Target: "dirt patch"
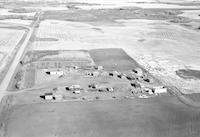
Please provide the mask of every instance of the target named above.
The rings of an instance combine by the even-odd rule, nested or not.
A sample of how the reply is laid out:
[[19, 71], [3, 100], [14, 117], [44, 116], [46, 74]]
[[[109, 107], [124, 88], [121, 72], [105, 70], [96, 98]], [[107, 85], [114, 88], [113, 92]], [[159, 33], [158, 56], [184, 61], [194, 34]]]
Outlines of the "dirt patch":
[[179, 69], [181, 70], [177, 70], [176, 73], [178, 76], [184, 79], [200, 79], [200, 70], [196, 70], [186, 69]]

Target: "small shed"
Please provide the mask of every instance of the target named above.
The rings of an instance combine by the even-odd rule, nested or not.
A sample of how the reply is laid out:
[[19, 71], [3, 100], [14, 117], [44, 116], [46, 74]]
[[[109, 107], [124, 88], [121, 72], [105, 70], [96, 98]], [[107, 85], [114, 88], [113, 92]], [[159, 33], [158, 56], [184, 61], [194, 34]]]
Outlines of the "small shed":
[[151, 95], [154, 94], [152, 89], [150, 88], [145, 87], [144, 90], [146, 92]]
[[163, 86], [157, 86], [159, 87], [154, 87], [153, 90], [155, 94], [158, 94], [167, 93], [167, 88]]
[[95, 66], [94, 68], [97, 70], [103, 70], [103, 66]]
[[81, 94], [81, 91], [80, 90], [76, 90], [72, 92], [75, 94]]
[[73, 69], [78, 69], [80, 67], [76, 66], [73, 66]]
[[131, 76], [126, 76], [126, 79], [130, 81], [135, 80], [135, 77]]
[[109, 92], [113, 92], [115, 90], [111, 87], [108, 87], [105, 89]]
[[121, 74], [116, 76], [121, 79], [125, 79], [127, 77], [125, 75]]
[[141, 88], [141, 85], [139, 83], [135, 82], [130, 84], [132, 85], [131, 86], [135, 88]]
[[60, 76], [64, 75], [64, 72], [62, 71], [47, 71], [46, 74], [51, 75], [56, 75]]
[[134, 68], [136, 69], [131, 70], [139, 76], [143, 76], [143, 70], [140, 68]]
[[53, 100], [53, 95], [45, 95], [44, 98], [46, 100]]
[[99, 76], [99, 72], [97, 71], [93, 71], [95, 72], [88, 72], [87, 74], [88, 76], [92, 76], [96, 77]]

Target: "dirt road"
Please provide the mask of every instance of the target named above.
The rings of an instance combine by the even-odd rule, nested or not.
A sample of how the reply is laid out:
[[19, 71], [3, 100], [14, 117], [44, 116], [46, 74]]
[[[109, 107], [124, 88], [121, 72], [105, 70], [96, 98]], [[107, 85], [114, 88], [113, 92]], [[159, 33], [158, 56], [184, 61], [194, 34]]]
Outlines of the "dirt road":
[[21, 58], [25, 52], [27, 50], [25, 50], [32, 35], [34, 31], [34, 30], [38, 23], [40, 18], [41, 13], [40, 11], [37, 15], [37, 17], [34, 24], [33, 23], [32, 27], [25, 27], [29, 29], [29, 31], [24, 41], [20, 47], [14, 59], [13, 60], [13, 61], [8, 70], [7, 73], [4, 78], [0, 86], [0, 103], [1, 101], [5, 94], [6, 96], [7, 89], [12, 78], [15, 72], [16, 67], [17, 68], [19, 61], [20, 63]]

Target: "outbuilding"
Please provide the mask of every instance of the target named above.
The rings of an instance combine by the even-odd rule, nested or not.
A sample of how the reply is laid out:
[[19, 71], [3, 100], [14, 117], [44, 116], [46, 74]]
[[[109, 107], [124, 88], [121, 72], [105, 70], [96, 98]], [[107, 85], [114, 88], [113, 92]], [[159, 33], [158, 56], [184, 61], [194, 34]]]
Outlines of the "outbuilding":
[[72, 92], [75, 94], [81, 94], [81, 91], [80, 90], [76, 90]]
[[155, 94], [158, 94], [167, 93], [167, 88], [163, 86], [157, 86], [159, 87], [154, 87], [153, 90]]
[[143, 70], [140, 68], [134, 68], [136, 69], [131, 70], [139, 76], [143, 76]]
[[103, 66], [95, 66], [94, 68], [97, 70], [103, 70]]
[[46, 71], [46, 74], [51, 75], [56, 75], [60, 76], [64, 75], [64, 72], [62, 71]]
[[49, 92], [51, 93], [45, 93], [44, 95], [44, 99], [47, 100], [53, 100], [53, 93]]

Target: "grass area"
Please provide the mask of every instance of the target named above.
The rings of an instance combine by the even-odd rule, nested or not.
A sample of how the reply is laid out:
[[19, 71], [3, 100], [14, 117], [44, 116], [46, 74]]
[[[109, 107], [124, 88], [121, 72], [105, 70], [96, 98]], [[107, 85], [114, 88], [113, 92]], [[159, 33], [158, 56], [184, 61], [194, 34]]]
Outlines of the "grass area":
[[93, 136], [98, 137], [109, 137], [113, 136], [118, 137], [126, 136], [145, 137], [173, 137], [177, 136], [184, 137], [197, 137], [199, 134], [200, 119], [199, 110], [188, 107], [182, 104], [174, 97], [168, 96], [158, 97], [148, 99], [120, 100], [101, 101], [85, 102], [76, 102], [54, 103], [47, 103], [24, 105], [16, 105], [11, 108], [8, 117], [9, 118], [6, 124], [6, 137], [12, 136], [19, 137], [23, 137], [30, 136], [28, 137], [41, 136], [55, 136], [64, 137], [68, 136], [73, 137], [81, 137], [79, 136], [89, 137]]

